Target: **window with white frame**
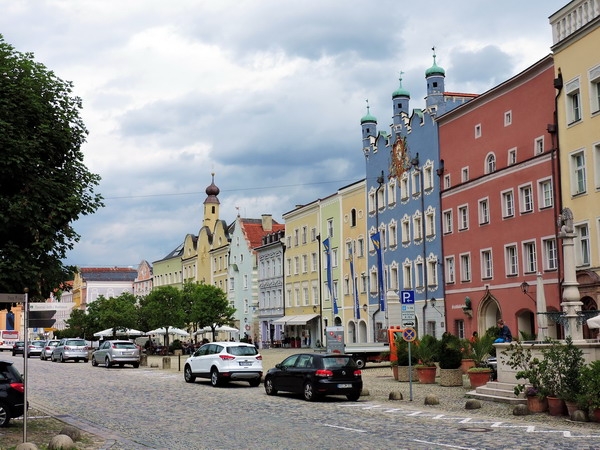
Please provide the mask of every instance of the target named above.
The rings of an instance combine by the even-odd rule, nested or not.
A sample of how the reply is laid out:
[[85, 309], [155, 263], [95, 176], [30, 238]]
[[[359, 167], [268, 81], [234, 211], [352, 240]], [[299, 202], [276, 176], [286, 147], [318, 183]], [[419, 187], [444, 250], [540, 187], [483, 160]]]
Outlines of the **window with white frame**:
[[334, 223], [333, 219], [328, 219], [327, 222], [327, 236], [329, 237], [333, 237], [334, 235]]
[[337, 280], [333, 280], [335, 281], [332, 281], [332, 290], [335, 298], [338, 299], [339, 297], [339, 284]]
[[368, 280], [367, 276], [365, 272], [362, 272], [360, 276], [361, 283], [360, 292], [362, 293], [366, 293], [367, 291], [368, 284]]
[[538, 155], [543, 153], [544, 151], [544, 136], [539, 136], [541, 137], [537, 137], [534, 141], [534, 155]]
[[400, 188], [401, 199], [404, 200], [408, 199], [410, 194], [409, 189], [408, 178], [408, 174], [404, 172], [401, 179], [400, 184], [401, 190]]
[[389, 226], [389, 237], [388, 235], [389, 243], [390, 247], [396, 247], [397, 245], [397, 225], [395, 220], [391, 220]]
[[600, 112], [600, 65], [593, 68], [589, 71], [588, 77], [590, 81], [590, 88], [591, 110], [592, 114]]
[[344, 289], [344, 295], [350, 295], [351, 293], [350, 283], [350, 279], [348, 275], [346, 275], [344, 279], [344, 285], [343, 283]]
[[535, 242], [531, 241], [523, 243], [524, 273], [537, 273], [537, 261], [536, 246]]
[[345, 247], [345, 253], [344, 258], [349, 260], [351, 252], [352, 248], [352, 241], [347, 241]]
[[549, 208], [553, 206], [553, 188], [551, 179], [546, 179], [538, 181], [538, 186], [539, 208], [542, 209]]
[[512, 190], [502, 192], [502, 204], [503, 218], [508, 218], [514, 216], [514, 195]]
[[294, 273], [295, 275], [299, 274], [300, 264], [299, 258], [300, 257], [296, 256], [294, 258]]
[[600, 189], [600, 143], [598, 143], [594, 145], [593, 150], [595, 165], [595, 185], [596, 189]]
[[307, 242], [308, 234], [308, 230], [307, 226], [303, 226], [302, 229], [302, 236], [301, 234], [302, 240], [302, 244], [306, 244]]
[[460, 339], [464, 339], [466, 337], [464, 320], [460, 319], [454, 321], [454, 332], [456, 336]]
[[427, 191], [432, 190], [434, 187], [433, 169], [433, 165], [429, 162], [423, 167], [423, 176], [424, 190]]
[[363, 257], [365, 252], [364, 241], [365, 240], [361, 237], [357, 239], [357, 249], [356, 251], [357, 257]]
[[396, 262], [394, 262], [390, 267], [389, 281], [390, 289], [393, 290], [397, 290], [398, 288], [398, 282], [399, 278], [398, 273], [398, 267]]
[[491, 279], [493, 276], [493, 269], [492, 252], [489, 248], [480, 252], [481, 264], [481, 275], [482, 279]]
[[403, 288], [406, 289], [412, 289], [412, 267], [410, 262], [406, 261], [403, 265]]
[[421, 172], [418, 168], [412, 171], [412, 188], [413, 196], [418, 196], [421, 192]]
[[580, 82], [578, 78], [571, 81], [566, 84], [566, 98], [567, 120], [568, 126], [581, 120], [582, 116], [581, 106], [581, 101]]
[[461, 281], [463, 282], [467, 282], [471, 281], [471, 263], [470, 254], [466, 253], [468, 254], [461, 254], [460, 256], [460, 260], [461, 268], [460, 266], [461, 274]]
[[300, 306], [301, 302], [300, 294], [300, 290], [299, 288], [295, 288], [294, 293], [295, 297], [294, 302], [295, 300], [295, 306]]
[[445, 276], [446, 282], [447, 284], [454, 283], [455, 281], [455, 261], [454, 256], [449, 256], [445, 258]]
[[443, 231], [445, 234], [452, 233], [453, 229], [453, 221], [452, 210], [448, 210], [443, 212]]
[[427, 282], [428, 286], [437, 286], [438, 282], [438, 278], [437, 269], [438, 263], [437, 258], [430, 258], [427, 262]]
[[331, 250], [331, 262], [332, 268], [338, 267], [338, 250], [339, 249], [335, 248]]
[[388, 193], [388, 203], [391, 207], [392, 206], [396, 204], [396, 184], [395, 179], [392, 179], [389, 183], [387, 187]]
[[311, 240], [312, 242], [316, 241], [316, 234], [317, 236], [316, 228], [312, 227], [314, 228], [311, 228]]
[[303, 287], [303, 304], [304, 306], [308, 306], [310, 302], [309, 303], [310, 298], [309, 295], [309, 291], [308, 287]]
[[416, 212], [414, 216], [413, 217], [413, 224], [414, 240], [421, 240], [423, 236], [422, 235], [422, 218], [420, 212]]
[[581, 150], [571, 154], [570, 158], [572, 178], [572, 194], [575, 195], [581, 194], [586, 192], [586, 168], [585, 155], [583, 150]]
[[369, 192], [368, 199], [368, 207], [369, 213], [375, 213], [376, 208], [375, 195], [375, 190], [371, 190], [373, 191]]
[[474, 128], [474, 136], [476, 139], [481, 137], [482, 135], [482, 128], [481, 124], [476, 124]]
[[468, 167], [466, 167], [461, 169], [461, 181], [463, 182], [467, 182], [469, 179], [469, 171]]
[[385, 208], [385, 189], [379, 189], [377, 192], [377, 202], [379, 210], [381, 210]]
[[487, 198], [479, 200], [478, 205], [479, 203], [479, 224], [482, 225], [488, 224], [490, 220], [489, 202], [489, 198]]
[[403, 217], [401, 227], [402, 225], [402, 242], [406, 244], [406, 243], [410, 242], [410, 223], [409, 219], [407, 216]]
[[517, 149], [515, 148], [513, 148], [508, 150], [508, 165], [512, 165], [516, 164], [517, 160]]
[[544, 255], [544, 270], [550, 271], [551, 270], [556, 270], [558, 267], [558, 260], [557, 245], [556, 240], [553, 236], [552, 238], [544, 239], [542, 240]]
[[294, 229], [294, 246], [299, 246], [299, 229], [295, 228], [297, 229]]
[[303, 254], [302, 257], [302, 273], [307, 273], [308, 271], [308, 256], [307, 254]]
[[318, 268], [318, 256], [316, 252], [312, 252], [314, 253], [311, 253], [311, 270], [312, 272], [316, 272]]
[[512, 111], [506, 111], [504, 114], [504, 125], [505, 127], [511, 125], [512, 123]]
[[292, 267], [292, 262], [291, 258], [287, 258], [286, 261], [286, 275], [289, 276], [291, 275]]
[[234, 277], [230, 277], [229, 282], [229, 288], [230, 290], [234, 290], [235, 288], [235, 279]]
[[424, 278], [425, 278], [423, 261], [419, 258], [415, 263], [415, 287], [418, 288], [422, 288], [425, 284]]
[[533, 194], [531, 185], [527, 185], [519, 187], [520, 199], [520, 213], [527, 213], [532, 212], [534, 207], [533, 204]]
[[468, 205], [463, 205], [458, 207], [458, 227], [459, 231], [466, 230], [467, 230], [469, 226], [468, 213]]
[[495, 155], [492, 153], [486, 157], [485, 173], [488, 174], [495, 172], [496, 168], [496, 160]]
[[380, 228], [379, 232], [380, 234], [380, 244], [382, 249], [383, 249], [387, 248], [388, 244], [386, 228], [383, 224]]
[[370, 284], [369, 282], [370, 289], [370, 293], [373, 294], [378, 292], [378, 279], [377, 270], [376, 268], [372, 268], [369, 275], [370, 275]]
[[517, 247], [515, 244], [505, 245], [505, 260], [506, 276], [514, 276], [518, 275], [518, 256]]
[[319, 294], [318, 291], [318, 287], [317, 285], [313, 285], [312, 288], [312, 296], [313, 302], [311, 302], [315, 305], [318, 305]]
[[587, 224], [583, 224], [575, 226], [576, 240], [576, 262], [577, 266], [586, 266], [590, 264], [590, 240], [589, 229]]
[[292, 295], [292, 291], [291, 289], [287, 289], [286, 291], [285, 306], [287, 307], [291, 307], [293, 298]]
[[426, 212], [425, 217], [425, 226], [426, 236], [430, 237], [435, 235], [436, 232], [435, 227], [435, 217], [433, 208], [430, 206]]
[[451, 187], [451, 178], [450, 174], [446, 174], [448, 175], [444, 175], [444, 188], [447, 189]]

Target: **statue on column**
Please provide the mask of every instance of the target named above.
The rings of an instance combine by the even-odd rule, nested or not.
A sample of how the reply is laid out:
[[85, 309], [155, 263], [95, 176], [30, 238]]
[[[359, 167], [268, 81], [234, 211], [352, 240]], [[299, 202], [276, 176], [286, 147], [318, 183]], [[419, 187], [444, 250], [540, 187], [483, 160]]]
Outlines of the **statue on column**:
[[573, 215], [572, 211], [568, 208], [564, 208], [558, 216], [558, 220], [557, 220], [559, 231], [558, 236], [562, 237], [568, 234], [572, 234], [574, 232], [573, 221]]

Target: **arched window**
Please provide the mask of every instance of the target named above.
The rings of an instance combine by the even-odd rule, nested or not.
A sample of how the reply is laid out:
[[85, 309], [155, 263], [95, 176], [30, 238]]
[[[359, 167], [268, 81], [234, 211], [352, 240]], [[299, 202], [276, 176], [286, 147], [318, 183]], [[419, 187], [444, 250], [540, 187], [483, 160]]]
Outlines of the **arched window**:
[[356, 209], [352, 209], [351, 212], [351, 226], [353, 227], [357, 226], [356, 225], [357, 218]]
[[496, 164], [495, 155], [493, 154], [489, 154], [486, 159], [486, 173], [491, 173], [495, 171], [496, 169]]

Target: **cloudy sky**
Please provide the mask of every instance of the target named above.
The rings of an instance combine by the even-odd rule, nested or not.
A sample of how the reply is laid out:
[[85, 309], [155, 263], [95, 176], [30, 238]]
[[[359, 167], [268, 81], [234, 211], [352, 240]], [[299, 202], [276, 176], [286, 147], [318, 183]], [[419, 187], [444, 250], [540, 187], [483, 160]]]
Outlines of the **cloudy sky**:
[[83, 99], [82, 115], [90, 134], [84, 149], [86, 166], [103, 178], [99, 189], [107, 206], [74, 224], [81, 238], [66, 262], [80, 266], [137, 266], [141, 260], [157, 261], [182, 242], [187, 233], [197, 234], [202, 220], [202, 205], [214, 171], [221, 204], [221, 218], [231, 223], [237, 214], [254, 219], [268, 213], [280, 222], [282, 214], [364, 177], [364, 158], [361, 151], [360, 119], [366, 112], [366, 98], [382, 130], [392, 122], [391, 96], [403, 71], [403, 87], [411, 92], [411, 108], [424, 107], [425, 70], [432, 65], [432, 46], [436, 47], [437, 63], [445, 69], [447, 91], [481, 93], [513, 76], [550, 53], [551, 33], [548, 17], [566, 4], [568, 0], [521, 1], [459, 0], [428, 3], [391, 0], [364, 1], [354, 0], [175, 0], [0, 0], [0, 35], [20, 52], [29, 52], [61, 78], [73, 82], [75, 93]]

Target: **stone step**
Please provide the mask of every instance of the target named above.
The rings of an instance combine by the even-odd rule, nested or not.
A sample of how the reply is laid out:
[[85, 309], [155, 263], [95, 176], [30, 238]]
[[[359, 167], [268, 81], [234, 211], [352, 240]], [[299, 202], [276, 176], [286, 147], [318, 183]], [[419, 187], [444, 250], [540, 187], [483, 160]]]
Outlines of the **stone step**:
[[515, 396], [514, 391], [515, 384], [498, 382], [494, 381], [495, 382], [489, 382], [485, 385], [479, 387], [474, 390], [467, 393], [469, 397], [485, 400], [513, 404], [526, 404], [526, 400], [522, 393], [519, 397]]

